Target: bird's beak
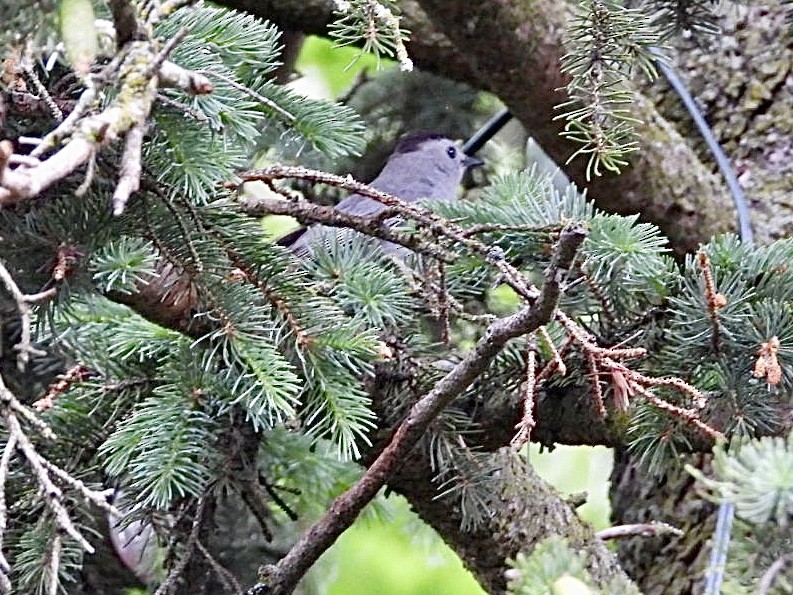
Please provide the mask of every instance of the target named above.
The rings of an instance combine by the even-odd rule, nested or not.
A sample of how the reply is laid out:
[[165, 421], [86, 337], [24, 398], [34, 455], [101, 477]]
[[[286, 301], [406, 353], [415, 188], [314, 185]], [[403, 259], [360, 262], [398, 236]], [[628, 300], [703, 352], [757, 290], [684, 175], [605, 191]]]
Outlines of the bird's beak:
[[478, 158], [466, 155], [462, 161], [463, 165], [467, 168], [479, 167], [484, 165], [484, 162]]

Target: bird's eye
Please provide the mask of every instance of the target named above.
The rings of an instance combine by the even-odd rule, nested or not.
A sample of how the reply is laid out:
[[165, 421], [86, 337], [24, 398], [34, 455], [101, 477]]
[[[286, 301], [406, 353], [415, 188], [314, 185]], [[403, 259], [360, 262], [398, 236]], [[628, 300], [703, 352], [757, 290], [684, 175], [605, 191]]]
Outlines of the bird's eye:
[[446, 152], [449, 157], [453, 159], [457, 157], [457, 152], [455, 147], [448, 147]]

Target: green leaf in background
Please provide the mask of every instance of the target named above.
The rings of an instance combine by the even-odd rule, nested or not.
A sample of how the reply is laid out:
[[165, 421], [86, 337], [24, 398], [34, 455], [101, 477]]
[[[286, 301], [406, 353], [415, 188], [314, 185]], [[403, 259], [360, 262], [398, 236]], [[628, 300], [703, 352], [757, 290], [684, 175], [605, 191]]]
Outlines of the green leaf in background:
[[95, 27], [95, 18], [91, 0], [60, 0], [58, 10], [61, 36], [65, 47], [66, 56], [69, 62], [78, 74], [87, 74], [98, 52], [97, 33]]

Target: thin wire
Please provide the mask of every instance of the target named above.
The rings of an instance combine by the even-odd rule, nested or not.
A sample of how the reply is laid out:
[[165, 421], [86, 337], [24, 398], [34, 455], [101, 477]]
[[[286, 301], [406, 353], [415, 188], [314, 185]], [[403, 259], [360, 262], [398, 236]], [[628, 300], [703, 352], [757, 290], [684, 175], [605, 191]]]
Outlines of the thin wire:
[[735, 505], [731, 502], [725, 501], [720, 504], [710, 557], [706, 577], [704, 595], [721, 595], [721, 585], [723, 580], [731, 534]]
[[503, 108], [489, 120], [463, 145], [462, 150], [466, 155], [473, 156], [513, 117], [508, 108]]
[[698, 108], [693, 98], [674, 70], [666, 63], [666, 59], [662, 52], [656, 48], [651, 48], [650, 52], [656, 57], [656, 63], [659, 69], [681, 99], [707, 145], [713, 155], [730, 191], [737, 214], [740, 238], [743, 243], [753, 244], [753, 237], [748, 204], [730, 162]]

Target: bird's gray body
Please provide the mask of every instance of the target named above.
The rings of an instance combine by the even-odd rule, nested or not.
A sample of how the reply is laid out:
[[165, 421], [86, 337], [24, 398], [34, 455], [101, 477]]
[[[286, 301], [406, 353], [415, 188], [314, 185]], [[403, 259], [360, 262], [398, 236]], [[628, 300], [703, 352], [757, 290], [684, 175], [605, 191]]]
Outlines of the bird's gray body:
[[[457, 190], [466, 169], [481, 162], [464, 154], [450, 139], [439, 135], [424, 134], [407, 137], [400, 142], [380, 173], [370, 184], [373, 188], [395, 196], [410, 204], [420, 199], [451, 201], [457, 199]], [[354, 193], [335, 206], [339, 211], [363, 217], [373, 217], [385, 208], [381, 203]], [[303, 254], [321, 238], [327, 238], [327, 226], [316, 225], [309, 228], [290, 245], [295, 253]]]

